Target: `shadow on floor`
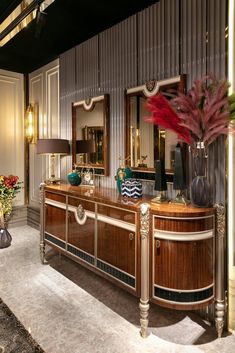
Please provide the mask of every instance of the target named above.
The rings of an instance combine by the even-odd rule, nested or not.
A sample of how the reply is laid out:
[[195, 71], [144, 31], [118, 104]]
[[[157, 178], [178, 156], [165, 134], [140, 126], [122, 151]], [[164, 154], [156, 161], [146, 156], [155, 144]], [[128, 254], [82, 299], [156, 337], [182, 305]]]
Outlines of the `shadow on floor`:
[[[139, 327], [139, 299], [103, 278], [66, 257], [57, 253], [53, 249], [48, 249], [46, 255], [48, 265], [65, 276], [105, 305], [134, 325]], [[214, 325], [203, 319], [196, 312], [190, 311], [181, 311], [164, 308], [150, 303], [149, 320], [149, 331], [161, 338], [168, 341], [181, 344], [190, 344], [195, 345], [208, 343], [216, 339], [217, 335]], [[229, 334], [225, 332], [224, 336]]]

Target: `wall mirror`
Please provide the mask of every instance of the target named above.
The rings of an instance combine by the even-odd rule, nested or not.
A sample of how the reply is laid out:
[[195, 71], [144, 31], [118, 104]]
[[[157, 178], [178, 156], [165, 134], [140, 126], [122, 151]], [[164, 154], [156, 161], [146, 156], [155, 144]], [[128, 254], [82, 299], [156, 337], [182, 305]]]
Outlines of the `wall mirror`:
[[126, 158], [129, 158], [129, 164], [132, 170], [142, 174], [135, 176], [145, 179], [152, 179], [147, 174], [155, 171], [156, 160], [163, 158], [165, 162], [166, 173], [173, 174], [174, 156], [174, 150], [178, 140], [177, 135], [172, 131], [163, 129], [159, 126], [145, 122], [144, 117], [150, 114], [145, 107], [148, 97], [156, 95], [160, 90], [167, 99], [171, 99], [179, 92], [185, 92], [186, 86], [186, 75], [180, 75], [169, 79], [159, 81], [151, 80], [144, 85], [132, 88], [126, 90], [126, 135], [125, 144]]
[[108, 154], [109, 138], [109, 96], [107, 94], [76, 102], [72, 104], [72, 158], [73, 166], [75, 163], [78, 167], [85, 168], [93, 168], [95, 173], [95, 174], [108, 176], [109, 172], [109, 158]]

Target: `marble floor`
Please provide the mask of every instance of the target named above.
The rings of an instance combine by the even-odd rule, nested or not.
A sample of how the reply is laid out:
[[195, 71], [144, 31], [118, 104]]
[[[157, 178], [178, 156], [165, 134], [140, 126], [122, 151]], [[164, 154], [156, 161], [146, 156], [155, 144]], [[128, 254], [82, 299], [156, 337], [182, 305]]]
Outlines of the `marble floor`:
[[235, 351], [235, 336], [225, 333], [221, 339], [217, 339], [214, 327], [194, 313], [169, 310], [151, 304], [149, 337], [143, 340], [139, 334], [139, 322], [138, 299], [88, 270], [57, 254], [49, 248], [47, 252], [48, 265], [41, 265], [39, 258], [39, 232], [29, 226], [10, 229], [13, 240], [10, 248], [0, 249], [0, 297], [16, 316], [46, 353], [163, 353], [167, 352], [176, 353], [216, 353], [231, 353]]

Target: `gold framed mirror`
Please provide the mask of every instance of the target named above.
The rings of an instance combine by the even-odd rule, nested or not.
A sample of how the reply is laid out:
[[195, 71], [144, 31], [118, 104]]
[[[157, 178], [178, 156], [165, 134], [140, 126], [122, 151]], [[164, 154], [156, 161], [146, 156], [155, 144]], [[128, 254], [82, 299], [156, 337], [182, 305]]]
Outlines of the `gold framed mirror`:
[[145, 105], [148, 98], [155, 95], [160, 91], [167, 99], [171, 99], [179, 92], [185, 92], [186, 88], [186, 75], [180, 75], [171, 78], [159, 81], [152, 80], [143, 85], [126, 90], [125, 100], [126, 102], [126, 125], [125, 148], [125, 155], [127, 159], [129, 156], [129, 165], [133, 171], [138, 173], [138, 177], [144, 179], [150, 179], [148, 173], [155, 172], [156, 160], [161, 159], [165, 160], [166, 173], [171, 174], [173, 173], [174, 160], [174, 152], [178, 139], [177, 135], [171, 131], [149, 123], [144, 120], [144, 117], [148, 116], [150, 113], [146, 110]]
[[107, 176], [109, 175], [109, 154], [108, 156], [109, 146], [109, 95], [106, 94], [76, 102], [72, 104], [72, 161], [73, 165], [76, 165], [81, 168], [90, 168], [94, 169], [95, 174]]

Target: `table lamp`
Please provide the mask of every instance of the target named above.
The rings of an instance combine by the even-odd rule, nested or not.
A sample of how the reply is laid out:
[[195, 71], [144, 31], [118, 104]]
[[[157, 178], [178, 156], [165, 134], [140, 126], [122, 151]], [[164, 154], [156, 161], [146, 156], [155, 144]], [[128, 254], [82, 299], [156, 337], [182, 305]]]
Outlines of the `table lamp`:
[[40, 154], [49, 154], [51, 159], [50, 172], [50, 176], [48, 180], [47, 178], [47, 182], [52, 183], [56, 183], [60, 181], [60, 179], [55, 177], [55, 156], [56, 154], [63, 155], [69, 154], [70, 150], [69, 145], [69, 141], [64, 139], [38, 139], [37, 142], [37, 153]]

